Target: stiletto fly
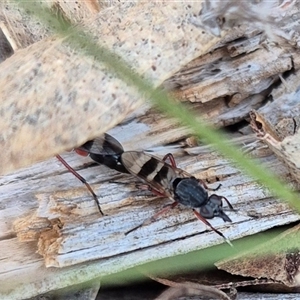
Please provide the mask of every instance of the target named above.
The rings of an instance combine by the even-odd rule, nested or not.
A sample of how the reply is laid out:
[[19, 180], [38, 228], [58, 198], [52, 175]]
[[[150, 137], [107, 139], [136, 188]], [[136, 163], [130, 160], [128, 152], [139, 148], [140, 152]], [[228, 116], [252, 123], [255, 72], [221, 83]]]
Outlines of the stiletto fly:
[[[105, 133], [104, 135], [96, 139], [89, 141], [75, 150], [79, 154], [84, 156], [88, 155], [96, 162], [123, 173], [129, 173], [135, 176], [147, 184], [149, 188], [155, 195], [173, 200], [173, 203], [169, 204], [150, 218], [146, 220], [126, 233], [127, 234], [156, 220], [158, 216], [173, 208], [179, 204], [192, 208], [196, 217], [224, 239], [228, 243], [232, 245], [228, 239], [219, 231], [212, 226], [207, 220], [216, 217], [220, 217], [226, 222], [232, 222], [228, 215], [223, 210], [223, 200], [226, 202], [231, 210], [235, 211], [226, 197], [215, 194], [208, 195], [208, 190], [215, 191], [222, 185], [220, 185], [215, 189], [208, 188], [204, 181], [197, 179], [192, 175], [177, 167], [173, 155], [169, 153], [162, 159], [144, 152], [134, 151], [125, 151], [120, 143], [115, 138]], [[170, 164], [165, 161], [169, 158]]]

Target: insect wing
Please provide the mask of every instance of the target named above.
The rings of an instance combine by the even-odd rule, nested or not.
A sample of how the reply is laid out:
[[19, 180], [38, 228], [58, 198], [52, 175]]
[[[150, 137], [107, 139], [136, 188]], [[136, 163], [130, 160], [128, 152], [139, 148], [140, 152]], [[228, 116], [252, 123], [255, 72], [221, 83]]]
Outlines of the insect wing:
[[154, 189], [164, 194], [169, 197], [169, 196], [173, 195], [173, 191], [172, 182], [177, 176], [174, 168], [158, 158], [143, 152], [129, 151], [125, 152], [121, 155], [121, 161], [124, 167], [132, 174], [138, 177], [144, 181], [148, 184]]
[[121, 144], [113, 137], [106, 133], [98, 137], [93, 140], [87, 142], [83, 145], [75, 150], [78, 154], [83, 155], [89, 155], [91, 159], [92, 159], [99, 164], [103, 164], [110, 168], [118, 171], [122, 173], [129, 173], [125, 167], [120, 163], [120, 157], [124, 150]]
[[83, 145], [77, 148], [79, 149], [79, 150], [88, 152], [89, 154], [104, 155], [102, 156], [109, 155], [119, 155], [124, 152], [124, 150], [121, 144], [113, 137], [106, 133], [98, 137], [93, 140], [87, 142]]

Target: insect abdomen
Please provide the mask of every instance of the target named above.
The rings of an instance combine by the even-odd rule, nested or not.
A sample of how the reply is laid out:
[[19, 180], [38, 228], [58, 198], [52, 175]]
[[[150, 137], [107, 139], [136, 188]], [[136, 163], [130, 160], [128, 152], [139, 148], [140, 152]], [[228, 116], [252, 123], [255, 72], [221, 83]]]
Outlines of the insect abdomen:
[[155, 185], [159, 185], [167, 189], [171, 189], [171, 182], [176, 178], [176, 174], [171, 166], [160, 160], [146, 153], [140, 152], [128, 151], [130, 152], [124, 152], [121, 156], [121, 160], [126, 169], [131, 173], [151, 184]]

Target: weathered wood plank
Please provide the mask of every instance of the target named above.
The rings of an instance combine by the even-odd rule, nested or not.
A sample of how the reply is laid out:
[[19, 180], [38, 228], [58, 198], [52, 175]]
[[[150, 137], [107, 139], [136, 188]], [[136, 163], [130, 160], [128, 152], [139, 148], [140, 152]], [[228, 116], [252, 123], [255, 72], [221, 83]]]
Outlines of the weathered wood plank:
[[[0, 296], [15, 299], [21, 294], [27, 297], [54, 289], [62, 288], [71, 283], [86, 281], [95, 277], [112, 273], [158, 259], [203, 248], [223, 242], [219, 236], [209, 230], [200, 222], [196, 220], [190, 210], [183, 208], [175, 209], [157, 221], [126, 236], [124, 232], [138, 224], [169, 201], [146, 196], [150, 193], [138, 190], [132, 182], [136, 180], [128, 175], [120, 175], [101, 166], [82, 168], [87, 159], [79, 157], [72, 153], [63, 155], [72, 166], [81, 168], [80, 174], [87, 178], [99, 196], [103, 209], [107, 216], [101, 218], [91, 197], [84, 187], [80, 187], [80, 182], [61, 167], [59, 162], [52, 159], [6, 177], [1, 178], [0, 190], [2, 208], [0, 212], [1, 244], [2, 254], [1, 263], [2, 268]], [[250, 179], [244, 176], [224, 159], [219, 157], [214, 153], [208, 153], [207, 147], [203, 147], [203, 155], [198, 147], [198, 155], [178, 158], [178, 165], [198, 177], [214, 182], [217, 176], [223, 185], [218, 193], [226, 196], [241, 213], [229, 212], [234, 224], [224, 224], [220, 219], [212, 219], [212, 224], [232, 240], [244, 236], [256, 233], [281, 224], [285, 224], [298, 220], [299, 216], [291, 211], [286, 205], [272, 199], [267, 192]], [[39, 241], [39, 251], [45, 255], [45, 261], [36, 252], [38, 248], [36, 242], [20, 242], [15, 238], [11, 222], [31, 214], [51, 219], [59, 217], [63, 227], [54, 229], [50, 238], [50, 232], [43, 233]], [[288, 176], [286, 169], [271, 156], [262, 159], [282, 177]], [[48, 266], [70, 266], [59, 269], [43, 267], [45, 262]], [[21, 236], [21, 230], [29, 230], [26, 224], [17, 228]], [[248, 212], [251, 216], [254, 212], [259, 219], [247, 216]], [[39, 199], [38, 204], [35, 197]]]

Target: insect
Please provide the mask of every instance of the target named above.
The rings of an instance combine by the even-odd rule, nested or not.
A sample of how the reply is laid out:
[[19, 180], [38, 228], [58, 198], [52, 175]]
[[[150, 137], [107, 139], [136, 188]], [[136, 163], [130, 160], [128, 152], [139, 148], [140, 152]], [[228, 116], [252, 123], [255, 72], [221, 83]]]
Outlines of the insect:
[[[149, 190], [158, 196], [172, 199], [173, 203], [169, 204], [150, 218], [127, 232], [126, 235], [135, 230], [156, 220], [158, 216], [173, 208], [179, 204], [192, 208], [197, 218], [211, 228], [216, 233], [224, 238], [227, 243], [231, 244], [229, 240], [219, 231], [214, 228], [207, 220], [216, 217], [220, 217], [226, 222], [233, 222], [223, 210], [223, 200], [227, 203], [230, 209], [234, 212], [234, 209], [226, 197], [213, 194], [209, 196], [207, 191], [210, 190], [214, 191], [218, 189], [209, 189], [203, 180], [197, 179], [192, 175], [177, 167], [173, 155], [169, 153], [162, 159], [156, 157], [145, 152], [133, 151], [125, 151], [120, 143], [114, 138], [107, 134], [102, 135], [102, 136], [87, 142], [83, 145], [75, 149], [78, 154], [86, 156], [88, 155], [96, 162], [123, 173], [129, 173], [135, 176], [147, 184]], [[69, 166], [69, 170], [86, 185], [91, 192], [91, 189], [87, 182], [74, 170]], [[98, 200], [96, 195], [92, 192], [93, 196]], [[170, 164], [165, 161], [169, 158]]]

